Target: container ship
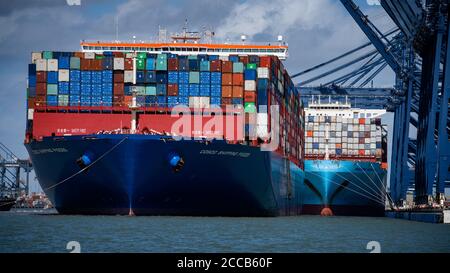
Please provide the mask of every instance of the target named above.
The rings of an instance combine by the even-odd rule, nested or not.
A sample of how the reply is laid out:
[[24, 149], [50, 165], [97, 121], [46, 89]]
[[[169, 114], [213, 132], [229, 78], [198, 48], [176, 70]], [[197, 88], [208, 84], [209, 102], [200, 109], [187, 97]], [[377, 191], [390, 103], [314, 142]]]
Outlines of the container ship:
[[287, 57], [287, 45], [281, 42], [271, 45], [215, 43], [202, 41], [201, 34], [184, 30], [166, 42], [118, 42], [81, 42], [81, 52], [33, 52], [29, 68], [27, 120], [25, 144], [41, 186], [59, 213], [66, 214], [231, 216], [265, 216], [296, 215], [301, 212], [300, 192], [304, 177], [304, 109], [293, 83], [281, 61]]
[[386, 110], [379, 110], [352, 108], [346, 97], [344, 101], [332, 102], [330, 98], [323, 100], [319, 97], [315, 99], [313, 97], [305, 111], [306, 124], [305, 135], [305, 180], [301, 187], [302, 194], [302, 213], [309, 214], [359, 216], [383, 216], [385, 208], [387, 157], [386, 153], [387, 147], [386, 137], [383, 131], [380, 116], [384, 114]]

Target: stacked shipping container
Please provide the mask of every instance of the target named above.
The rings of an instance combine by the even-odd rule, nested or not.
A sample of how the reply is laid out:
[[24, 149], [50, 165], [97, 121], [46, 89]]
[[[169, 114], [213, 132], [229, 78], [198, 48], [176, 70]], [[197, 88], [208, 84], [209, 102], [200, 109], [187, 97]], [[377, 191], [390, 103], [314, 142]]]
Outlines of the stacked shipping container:
[[[194, 108], [210, 108], [229, 105], [233, 105], [244, 110], [246, 117], [245, 131], [248, 136], [251, 130], [256, 130], [257, 135], [266, 137], [271, 128], [270, 119], [271, 114], [270, 105], [279, 105], [280, 119], [280, 152], [299, 162], [303, 155], [304, 117], [303, 106], [292, 81], [280, 60], [273, 56], [234, 56], [194, 55], [184, 56], [163, 53], [159, 54], [138, 53], [106, 52], [102, 54], [76, 52], [72, 53], [50, 52], [32, 53], [32, 63], [29, 67], [29, 88], [28, 93], [29, 109], [41, 110], [56, 106], [69, 109], [79, 107], [86, 109], [102, 107], [126, 109], [131, 102], [134, 91], [139, 105], [144, 109], [148, 107], [171, 107], [181, 104]], [[268, 106], [268, 109], [260, 109], [259, 106]], [[256, 128], [250, 123], [256, 120]]]
[[324, 156], [327, 150], [329, 154], [330, 158], [337, 157], [345, 158], [346, 157], [352, 158], [353, 157], [359, 158], [363, 157], [381, 159], [382, 155], [381, 118], [347, 118], [339, 116], [308, 116], [306, 123], [306, 150], [305, 148], [306, 157], [315, 158]]

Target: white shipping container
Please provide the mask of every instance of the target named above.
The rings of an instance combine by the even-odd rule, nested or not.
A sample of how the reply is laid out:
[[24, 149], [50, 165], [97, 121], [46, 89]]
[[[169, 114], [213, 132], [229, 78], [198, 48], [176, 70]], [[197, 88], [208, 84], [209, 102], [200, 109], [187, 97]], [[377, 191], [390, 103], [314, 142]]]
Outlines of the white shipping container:
[[341, 116], [337, 116], [336, 119], [336, 123], [337, 121], [338, 125], [342, 123], [343, 122], [343, 118]]
[[342, 136], [342, 132], [341, 131], [337, 131], [336, 133], [336, 137], [341, 137]]
[[268, 131], [268, 127], [269, 126], [265, 125], [260, 124], [262, 125], [257, 124], [256, 128], [257, 134], [257, 136], [263, 139], [268, 138], [269, 136]]
[[126, 70], [124, 73], [124, 82], [127, 83], [133, 83], [133, 71], [129, 70]]
[[370, 138], [365, 138], [365, 144], [370, 144]]
[[202, 108], [210, 108], [210, 97], [200, 97], [200, 102], [199, 100], [200, 104], [199, 107]]
[[349, 124], [348, 127], [348, 131], [353, 131], [354, 127], [353, 129], [353, 125]]
[[125, 58], [131, 59], [136, 57], [137, 55], [135, 53], [129, 52], [125, 54]]
[[124, 58], [114, 58], [114, 70], [124, 70]]
[[354, 125], [359, 124], [359, 119], [357, 118], [353, 118], [353, 124], [356, 124]]
[[244, 85], [244, 90], [249, 91], [256, 91], [256, 81], [252, 80], [245, 80]]
[[33, 120], [34, 116], [34, 109], [28, 109], [28, 120]]
[[58, 71], [58, 60], [56, 59], [48, 59], [47, 62], [47, 71], [56, 72]]
[[36, 70], [39, 71], [47, 71], [47, 60], [43, 59], [39, 59], [37, 60], [36, 61]]
[[257, 124], [264, 125], [268, 125], [268, 114], [266, 113], [258, 113], [257, 116]]
[[313, 142], [313, 138], [311, 137], [307, 137], [306, 140], [307, 143], [312, 143]]
[[313, 137], [319, 137], [319, 132], [317, 131], [313, 131]]
[[257, 70], [257, 77], [260, 78], [269, 78], [269, 69], [266, 67], [258, 67]]
[[91, 52], [85, 52], [84, 57], [86, 59], [95, 59], [95, 53]]
[[194, 108], [198, 108], [200, 104], [200, 97], [189, 97], [189, 107]]
[[42, 59], [42, 53], [40, 52], [33, 52], [31, 57], [33, 65], [34, 64], [36, 64], [36, 61], [40, 59]]
[[342, 149], [342, 154], [347, 155], [348, 153], [348, 149]]
[[347, 146], [348, 144], [344, 142], [343, 144], [342, 142], [342, 147], [343, 149], [349, 147]]
[[337, 123], [336, 126], [336, 131], [342, 131], [342, 123]]
[[358, 144], [359, 141], [358, 138], [353, 138], [353, 142], [354, 144]]
[[371, 126], [371, 131], [376, 131], [376, 126], [377, 125], [373, 124], [369, 126]]
[[306, 143], [306, 148], [308, 149], [312, 149], [313, 146], [312, 143]]
[[370, 125], [365, 125], [364, 127], [366, 132], [370, 132], [371, 130], [371, 129]]
[[365, 121], [365, 125], [370, 125], [371, 121], [371, 119], [366, 118]]
[[336, 144], [334, 143], [332, 143], [329, 145], [331, 149], [335, 149], [336, 148]]
[[319, 145], [319, 149], [325, 149], [325, 143], [320, 143]]
[[376, 149], [376, 144], [375, 143], [371, 143], [370, 145], [370, 149]]
[[67, 69], [62, 69], [64, 70], [59, 70], [58, 73], [58, 81], [61, 82], [69, 82], [69, 70]]
[[319, 138], [315, 137], [313, 138], [313, 142], [317, 142], [315, 143], [319, 142]]
[[224, 61], [228, 61], [229, 60], [228, 56], [219, 56], [219, 60]]

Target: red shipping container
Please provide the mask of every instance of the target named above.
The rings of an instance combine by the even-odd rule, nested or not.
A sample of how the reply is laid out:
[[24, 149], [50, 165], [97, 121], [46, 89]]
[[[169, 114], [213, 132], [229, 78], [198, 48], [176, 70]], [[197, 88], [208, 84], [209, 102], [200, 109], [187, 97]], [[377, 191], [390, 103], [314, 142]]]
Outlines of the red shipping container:
[[91, 70], [91, 60], [89, 59], [80, 59], [80, 70]]
[[178, 59], [174, 58], [170, 58], [169, 60], [168, 58], [168, 70], [171, 71], [178, 71]]
[[124, 94], [124, 84], [122, 83], [114, 83], [113, 92], [115, 96], [119, 96]]
[[222, 100], [222, 104], [227, 105], [231, 105], [232, 103], [232, 98], [225, 97], [227, 98], [223, 97]]
[[124, 72], [122, 71], [114, 71], [114, 83], [122, 83], [123, 85], [124, 81]]
[[168, 84], [168, 96], [178, 96], [178, 85], [176, 84]]
[[361, 125], [365, 124], [365, 118], [359, 118], [359, 124], [363, 124]]
[[225, 73], [232, 73], [233, 71], [233, 63], [230, 61], [223, 61], [222, 64], [222, 72]]
[[260, 67], [264, 67], [271, 68], [271, 57], [269, 56], [261, 56], [260, 59], [260, 63], [259, 65]]
[[233, 74], [231, 73], [222, 73], [222, 85], [226, 86], [227, 85], [232, 85], [233, 83]]
[[244, 84], [244, 75], [241, 73], [234, 73], [232, 77], [233, 77], [232, 81], [234, 86], [243, 86]]
[[103, 69], [103, 61], [101, 60], [91, 60], [91, 70], [98, 71], [104, 70]]
[[126, 57], [124, 65], [126, 71], [127, 70], [133, 70], [133, 59], [127, 58]]
[[244, 94], [244, 101], [247, 102], [256, 102], [256, 92], [252, 91], [245, 91]]
[[245, 65], [249, 63], [249, 56], [247, 55], [243, 56], [239, 56], [239, 61], [243, 63]]
[[38, 106], [46, 106], [46, 95], [40, 95], [36, 96], [36, 98], [35, 105]]
[[33, 109], [35, 106], [36, 98], [28, 98], [27, 104], [29, 109]]
[[113, 56], [116, 58], [124, 58], [125, 56], [123, 52], [113, 52]]
[[232, 86], [222, 86], [222, 97], [227, 98], [232, 98], [233, 92], [233, 90]]
[[365, 154], [365, 150], [361, 149], [359, 151], [359, 155], [362, 156], [366, 155]]
[[222, 66], [221, 64], [221, 60], [214, 60], [210, 61], [210, 71], [213, 72], [221, 72], [222, 70], [221, 66]]
[[235, 98], [243, 98], [244, 91], [242, 86], [233, 86], [232, 89], [232, 97]]
[[36, 82], [39, 83], [46, 83], [47, 79], [47, 72], [42, 71], [38, 71], [37, 73], [36, 71]]
[[74, 57], [77, 57], [83, 59], [85, 54], [86, 53], [80, 52], [74, 52]]
[[36, 83], [36, 95], [38, 96], [42, 95], [40, 96], [45, 96], [47, 92], [47, 84], [45, 83]]

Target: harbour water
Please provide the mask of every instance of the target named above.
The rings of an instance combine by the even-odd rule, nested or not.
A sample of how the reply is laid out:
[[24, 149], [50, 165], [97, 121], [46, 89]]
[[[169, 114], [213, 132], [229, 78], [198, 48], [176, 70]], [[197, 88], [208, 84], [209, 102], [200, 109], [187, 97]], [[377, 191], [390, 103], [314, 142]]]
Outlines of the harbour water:
[[138, 217], [116, 216], [68, 216], [58, 215], [55, 211], [23, 210], [0, 213], [0, 252], [71, 252], [66, 249], [68, 242], [73, 241], [79, 242], [82, 252], [169, 252], [261, 252], [265, 253], [276, 252], [371, 252], [367, 248], [368, 242], [378, 241], [381, 252], [450, 252], [450, 225], [422, 223], [396, 219], [384, 218], [305, 216], [293, 217], [263, 218], [185, 217]]

